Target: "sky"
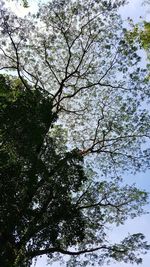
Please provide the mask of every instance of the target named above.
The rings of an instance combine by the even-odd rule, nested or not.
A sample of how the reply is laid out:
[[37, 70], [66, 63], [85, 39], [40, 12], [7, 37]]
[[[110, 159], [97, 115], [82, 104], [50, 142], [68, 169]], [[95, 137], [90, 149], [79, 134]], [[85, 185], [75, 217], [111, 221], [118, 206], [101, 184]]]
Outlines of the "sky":
[[[148, 214], [137, 218], [133, 220], [128, 220], [125, 225], [123, 225], [120, 227], [116, 228], [111, 234], [111, 240], [117, 242], [130, 232], [131, 233], [136, 233], [141, 232], [146, 235], [146, 240], [150, 242], [150, 214]], [[129, 0], [129, 4], [128, 5], [121, 8], [120, 11], [122, 18], [126, 21], [127, 17], [131, 17], [134, 21], [135, 22], [139, 22], [139, 18], [141, 15], [143, 19], [150, 20], [150, 12], [148, 12], [148, 8], [146, 6], [142, 6], [142, 1], [140, 0]], [[147, 171], [146, 173], [139, 174], [135, 176], [129, 175], [131, 176], [125, 177], [125, 182], [130, 184], [135, 182], [137, 186], [149, 192], [150, 192], [150, 172]], [[12, 10], [16, 12], [18, 15], [22, 16], [26, 15], [29, 11], [32, 12], [37, 10], [37, 1], [33, 0], [29, 0], [30, 6], [28, 9], [24, 9], [21, 5], [17, 4], [16, 2], [6, 1], [6, 5], [10, 6]], [[150, 265], [150, 253], [143, 256], [143, 262], [141, 266], [144, 267], [149, 267]], [[41, 257], [43, 258], [39, 258], [35, 266], [36, 267], [46, 267], [46, 257]], [[138, 265], [134, 264], [136, 265], [126, 264], [122, 263], [116, 264], [111, 263], [109, 266], [114, 267], [134, 267]], [[48, 266], [56, 267], [60, 266], [59, 263], [51, 265]], [[149, 205], [145, 208], [150, 211], [150, 205]], [[63, 267], [64, 267], [64, 265], [60, 265]], [[106, 267], [107, 265], [102, 266]]]

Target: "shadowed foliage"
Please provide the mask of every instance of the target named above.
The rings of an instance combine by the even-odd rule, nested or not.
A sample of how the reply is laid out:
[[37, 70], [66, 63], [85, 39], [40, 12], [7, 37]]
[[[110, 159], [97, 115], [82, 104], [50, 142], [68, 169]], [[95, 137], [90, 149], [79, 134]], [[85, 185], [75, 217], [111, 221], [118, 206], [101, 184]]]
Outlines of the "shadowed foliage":
[[20, 256], [28, 241], [27, 252], [30, 246], [30, 238], [34, 238], [35, 247], [43, 246], [45, 241], [49, 245], [59, 245], [56, 240], [60, 232], [60, 223], [62, 230], [62, 235], [65, 235], [65, 241], [66, 245], [74, 243], [76, 239], [80, 240], [84, 237], [83, 222], [79, 211], [75, 209], [71, 202], [70, 194], [70, 190], [76, 192], [85, 178], [82, 167], [78, 163], [83, 161], [76, 152], [65, 153], [64, 155], [57, 155], [55, 152], [55, 143], [53, 139], [48, 137], [48, 131], [56, 119], [56, 115], [51, 110], [51, 101], [45, 92], [41, 92], [40, 89], [27, 91], [23, 87], [16, 79], [11, 85], [9, 80], [0, 75], [1, 97], [1, 121], [2, 125], [1, 136], [1, 178], [0, 187], [1, 195], [0, 199], [1, 207], [1, 211], [0, 240], [1, 244], [0, 248], [2, 257], [0, 262], [4, 266], [13, 266], [14, 261]]

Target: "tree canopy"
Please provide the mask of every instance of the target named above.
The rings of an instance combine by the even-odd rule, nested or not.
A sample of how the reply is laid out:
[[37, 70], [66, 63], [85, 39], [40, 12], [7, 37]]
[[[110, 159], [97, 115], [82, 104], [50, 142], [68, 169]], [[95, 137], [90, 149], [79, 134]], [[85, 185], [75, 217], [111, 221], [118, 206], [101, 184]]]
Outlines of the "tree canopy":
[[[81, 1], [57, 0], [41, 5], [37, 14], [22, 18], [18, 17], [3, 7], [1, 11], [0, 25], [0, 69], [3, 73], [0, 77], [1, 115], [2, 129], [0, 133], [1, 154], [2, 156], [1, 167], [0, 194], [1, 198], [0, 215], [1, 221], [0, 225], [1, 261], [4, 267], [17, 267], [30, 266], [33, 259], [38, 256], [47, 254], [51, 262], [56, 259], [61, 260], [61, 256], [70, 255], [68, 266], [84, 266], [95, 263], [102, 264], [106, 260], [112, 259], [119, 261], [141, 263], [140, 251], [144, 252], [149, 248], [141, 233], [130, 235], [118, 244], [110, 244], [107, 228], [111, 225], [117, 226], [124, 223], [129, 218], [133, 218], [143, 213], [143, 207], [147, 202], [147, 193], [133, 186], [125, 185], [120, 178], [121, 173], [143, 171], [149, 168], [150, 151], [145, 145], [150, 135], [149, 130], [150, 117], [146, 105], [149, 101], [149, 93], [146, 69], [140, 68], [138, 50], [134, 42], [129, 43], [126, 37], [127, 32], [122, 26], [122, 22], [117, 10], [126, 1]], [[9, 75], [3, 74], [7, 71]]]

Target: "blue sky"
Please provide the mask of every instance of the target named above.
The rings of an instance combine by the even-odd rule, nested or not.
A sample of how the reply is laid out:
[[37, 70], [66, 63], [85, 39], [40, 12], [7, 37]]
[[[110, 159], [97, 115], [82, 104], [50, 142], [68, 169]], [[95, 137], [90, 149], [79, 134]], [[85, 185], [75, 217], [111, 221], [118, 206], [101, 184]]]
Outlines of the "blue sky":
[[[121, 239], [130, 232], [130, 233], [134, 233], [141, 232], [145, 234], [146, 238], [149, 242], [150, 244], [150, 215], [148, 214], [149, 215], [144, 215], [133, 220], [130, 220], [126, 222], [126, 224], [114, 230], [110, 237], [112, 241], [117, 241]], [[128, 5], [120, 9], [120, 13], [121, 13], [123, 19], [126, 21], [127, 17], [131, 17], [135, 22], [139, 22], [139, 16], [141, 16], [145, 19], [150, 20], [150, 11], [148, 14], [147, 9], [147, 7], [141, 5], [142, 1], [140, 0], [130, 0]], [[145, 189], [146, 189], [146, 191], [150, 192], [150, 170], [148, 173], [148, 171], [145, 173], [139, 174], [135, 176], [132, 175], [125, 177], [124, 176], [126, 183], [136, 183], [138, 187]], [[143, 256], [144, 262], [143, 260], [142, 267], [149, 267], [150, 265], [150, 253], [148, 254]], [[18, 13], [24, 15], [27, 11], [27, 9], [24, 9], [19, 7], [15, 3], [11, 6]], [[46, 258], [42, 256], [37, 262], [35, 266], [38, 267], [46, 267]], [[115, 264], [111, 263], [110, 266], [113, 267], [133, 267], [138, 265], [122, 264], [124, 263]], [[36, 1], [31, 0], [31, 2], [29, 1], [31, 3], [30, 8], [31, 11], [36, 10]], [[60, 266], [58, 262], [57, 264], [49, 265], [53, 267]], [[150, 211], [150, 205], [149, 205], [145, 208]], [[106, 264], [105, 266], [102, 267], [106, 267]]]

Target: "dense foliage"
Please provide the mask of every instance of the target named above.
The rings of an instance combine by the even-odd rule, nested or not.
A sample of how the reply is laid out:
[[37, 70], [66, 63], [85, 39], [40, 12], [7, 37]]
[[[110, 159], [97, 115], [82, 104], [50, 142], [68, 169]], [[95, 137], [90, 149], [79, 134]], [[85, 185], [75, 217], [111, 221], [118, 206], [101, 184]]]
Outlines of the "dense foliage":
[[147, 193], [133, 186], [125, 185], [120, 178], [121, 173], [142, 171], [149, 168], [150, 153], [148, 148], [144, 145], [150, 136], [149, 129], [150, 118], [146, 105], [149, 101], [149, 90], [146, 70], [140, 68], [140, 59], [137, 48], [134, 42], [129, 42], [127, 38], [127, 31], [122, 28], [122, 22], [118, 13], [119, 8], [126, 1], [84, 1], [56, 0], [41, 6], [37, 14], [20, 18], [1, 6], [0, 29], [0, 70], [8, 72], [9, 76], [0, 74], [1, 116], [2, 128], [0, 134], [1, 153], [2, 157], [1, 166], [0, 191], [0, 259], [3, 267], [28, 267], [36, 256], [47, 254], [50, 260], [62, 260], [61, 255], [70, 255], [68, 266], [85, 266], [89, 264], [101, 264], [110, 259], [127, 262], [136, 263], [142, 262], [138, 251], [144, 252], [149, 248], [141, 233], [130, 235], [118, 244], [110, 244], [108, 226], [117, 226], [124, 223], [129, 218], [133, 218], [143, 213], [143, 207], [147, 202]]
[[0, 77], [1, 87], [1, 120], [2, 124], [1, 137], [1, 154], [2, 158], [0, 190], [1, 190], [1, 215], [0, 213], [1, 221], [0, 229], [1, 235], [1, 264], [4, 266], [23, 266], [22, 262], [18, 265], [21, 259], [26, 258], [26, 254], [36, 255], [35, 251], [42, 247], [52, 245], [59, 248], [63, 239], [63, 245], [66, 246], [83, 239], [84, 234], [82, 217], [79, 210], [72, 204], [71, 194], [77, 192], [85, 178], [83, 169], [79, 164], [83, 159], [74, 151], [66, 153], [56, 154], [54, 140], [48, 136], [48, 131], [52, 126], [57, 116], [51, 112], [51, 101], [45, 94], [39, 90], [33, 91], [26, 91], [19, 83], [17, 86], [15, 80], [15, 88], [11, 87], [8, 80], [2, 76]]

